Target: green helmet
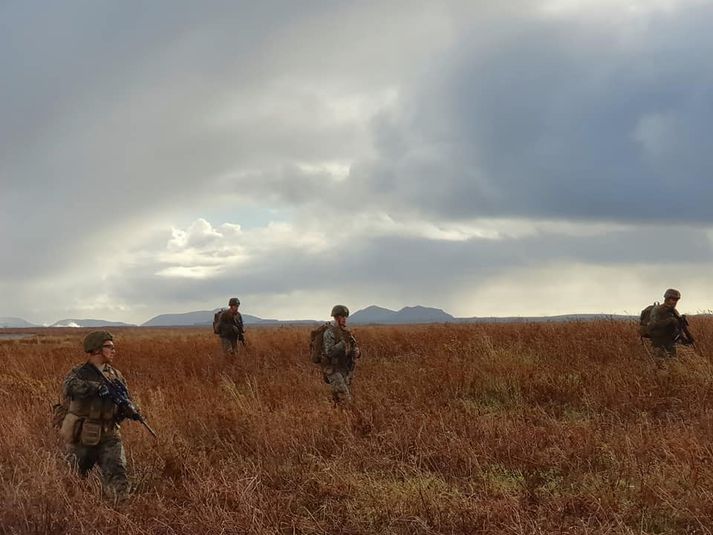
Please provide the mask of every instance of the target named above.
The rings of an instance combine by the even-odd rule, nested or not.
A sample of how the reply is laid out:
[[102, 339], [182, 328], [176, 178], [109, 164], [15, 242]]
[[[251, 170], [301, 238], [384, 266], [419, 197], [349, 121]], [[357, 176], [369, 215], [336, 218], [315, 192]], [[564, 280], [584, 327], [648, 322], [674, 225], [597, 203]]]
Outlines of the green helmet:
[[105, 341], [113, 341], [113, 335], [107, 331], [93, 331], [87, 335], [84, 339], [83, 345], [86, 353], [90, 353], [101, 349], [102, 346]]
[[680, 299], [681, 295], [679, 291], [675, 289], [667, 289], [664, 294], [664, 299], [673, 298]]
[[349, 309], [344, 305], [336, 305], [332, 308], [331, 315], [333, 317], [340, 316], [345, 317], [349, 317]]
[[232, 297], [234, 298], [230, 298], [229, 301], [228, 306], [236, 306], [240, 305], [240, 300], [236, 297]]

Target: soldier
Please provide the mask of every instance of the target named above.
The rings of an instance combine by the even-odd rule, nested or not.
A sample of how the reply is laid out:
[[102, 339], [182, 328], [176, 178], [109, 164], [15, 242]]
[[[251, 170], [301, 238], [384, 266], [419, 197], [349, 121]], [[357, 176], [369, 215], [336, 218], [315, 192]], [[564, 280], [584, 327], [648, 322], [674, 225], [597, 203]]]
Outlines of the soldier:
[[102, 476], [102, 486], [105, 494], [116, 502], [124, 501], [129, 495], [129, 485], [126, 468], [126, 458], [120, 434], [120, 421], [126, 417], [135, 417], [135, 413], [125, 414], [125, 407], [120, 408], [111, 399], [106, 385], [102, 381], [100, 373], [111, 381], [118, 380], [126, 387], [126, 383], [120, 372], [111, 366], [116, 354], [112, 333], [104, 331], [93, 331], [86, 336], [83, 343], [88, 358], [85, 363], [74, 368], [66, 377], [63, 384], [63, 394], [69, 402], [68, 411], [62, 422], [60, 433], [66, 444], [66, 451], [68, 459], [73, 466], [84, 478], [97, 463]]
[[351, 403], [352, 399], [350, 388], [355, 366], [355, 359], [360, 358], [360, 351], [355, 338], [346, 327], [349, 310], [345, 305], [336, 305], [332, 308], [331, 316], [335, 319], [323, 333], [323, 346], [324, 356], [322, 362], [322, 369], [325, 382], [330, 385], [334, 404]]
[[647, 327], [652, 343], [654, 357], [660, 360], [676, 357], [676, 348], [675, 344], [681, 335], [681, 326], [682, 318], [676, 309], [677, 303], [681, 297], [680, 291], [673, 289], [667, 289], [664, 295], [664, 302], [655, 306], [651, 311], [650, 319]]
[[245, 344], [244, 327], [242, 317], [238, 310], [240, 302], [237, 296], [229, 299], [229, 308], [221, 314], [218, 327], [222, 350], [225, 356], [235, 356], [238, 351], [237, 347], [238, 341]]

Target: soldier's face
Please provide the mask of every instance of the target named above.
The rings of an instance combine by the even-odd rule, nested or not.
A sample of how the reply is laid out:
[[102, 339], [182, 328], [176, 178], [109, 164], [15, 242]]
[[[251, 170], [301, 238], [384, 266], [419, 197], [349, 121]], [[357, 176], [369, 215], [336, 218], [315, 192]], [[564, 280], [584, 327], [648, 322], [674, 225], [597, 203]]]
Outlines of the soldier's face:
[[231, 305], [229, 308], [233, 314], [237, 313], [239, 305]]
[[347, 323], [347, 318], [344, 316], [335, 316], [335, 322], [341, 327], [345, 327]]
[[109, 341], [105, 341], [102, 346], [101, 353], [102, 359], [104, 363], [112, 363], [116, 354], [116, 349], [113, 342]]
[[680, 298], [678, 297], [669, 297], [665, 299], [664, 304], [672, 308], [675, 308]]

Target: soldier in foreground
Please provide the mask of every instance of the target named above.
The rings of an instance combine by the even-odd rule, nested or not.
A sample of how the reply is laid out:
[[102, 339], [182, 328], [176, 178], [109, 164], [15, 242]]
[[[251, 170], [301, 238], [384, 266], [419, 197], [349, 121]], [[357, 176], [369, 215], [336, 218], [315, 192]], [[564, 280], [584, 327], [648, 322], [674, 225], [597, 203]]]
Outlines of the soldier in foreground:
[[219, 320], [217, 331], [219, 335], [223, 352], [225, 356], [233, 356], [237, 355], [238, 349], [238, 340], [245, 345], [244, 326], [242, 317], [238, 309], [241, 301], [236, 297], [232, 297], [228, 301], [229, 308], [221, 313]]
[[[68, 403], [67, 412], [62, 421], [60, 433], [65, 442], [68, 460], [82, 476], [86, 476], [96, 463], [100, 468], [104, 493], [115, 502], [124, 501], [128, 496], [130, 487], [127, 476], [125, 452], [120, 434], [120, 423], [125, 417], [144, 422], [141, 416], [130, 400], [122, 374], [112, 366], [117, 351], [111, 333], [104, 331], [93, 331], [86, 336], [83, 343], [88, 358], [85, 363], [74, 368], [66, 377], [63, 384], [63, 394]], [[126, 394], [122, 398], [116, 391]]]
[[334, 319], [325, 330], [323, 336], [323, 348], [322, 369], [325, 382], [329, 384], [331, 389], [333, 402], [337, 404], [347, 404], [352, 403], [351, 384], [355, 366], [355, 359], [360, 358], [360, 351], [355, 338], [346, 327], [349, 310], [345, 305], [337, 305], [332, 308], [331, 315]]
[[687, 322], [685, 316], [680, 315], [676, 309], [677, 304], [681, 297], [680, 291], [673, 289], [669, 289], [665, 291], [663, 303], [657, 305], [652, 308], [647, 328], [653, 348], [653, 355], [657, 360], [676, 358], [676, 343], [681, 343], [691, 345], [694, 341], [687, 328]]

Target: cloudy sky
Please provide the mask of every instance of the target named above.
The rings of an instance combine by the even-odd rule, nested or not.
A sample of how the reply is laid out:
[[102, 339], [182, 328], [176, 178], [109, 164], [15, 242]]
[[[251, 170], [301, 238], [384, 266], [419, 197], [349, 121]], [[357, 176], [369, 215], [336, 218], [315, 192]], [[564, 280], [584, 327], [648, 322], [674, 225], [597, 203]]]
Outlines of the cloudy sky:
[[38, 323], [68, 318], [95, 318], [140, 323], [159, 313], [210, 309], [239, 295], [244, 313], [277, 318], [325, 318], [334, 302], [345, 303], [355, 310], [373, 303], [395, 309], [416, 304], [438, 307], [459, 316], [637, 312], [671, 286], [682, 289], [681, 310], [692, 312], [713, 309], [713, 135], [712, 2], [703, 0], [315, 1], [64, 1], [0, 1], [0, 316], [16, 316]]

